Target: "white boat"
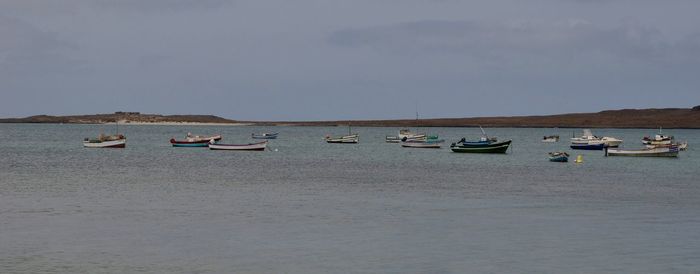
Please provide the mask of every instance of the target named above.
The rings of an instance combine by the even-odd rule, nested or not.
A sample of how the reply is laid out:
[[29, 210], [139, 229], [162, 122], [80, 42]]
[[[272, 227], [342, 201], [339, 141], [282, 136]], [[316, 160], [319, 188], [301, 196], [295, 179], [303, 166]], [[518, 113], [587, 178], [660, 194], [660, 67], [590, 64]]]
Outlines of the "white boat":
[[206, 136], [192, 135], [193, 134], [188, 132], [185, 138], [186, 141], [189, 142], [198, 142], [206, 141], [208, 142], [213, 140], [216, 141], [223, 139], [221, 135]]
[[633, 150], [628, 150], [613, 148], [607, 150], [606, 155], [609, 156], [621, 156], [644, 157], [678, 157], [679, 150], [677, 146], [673, 146], [669, 147], [661, 147], [649, 149]]
[[268, 141], [258, 142], [259, 143], [239, 144], [220, 144], [216, 143], [212, 140], [209, 145], [209, 149], [212, 150], [233, 150], [246, 151], [244, 150], [253, 151], [261, 151], [265, 149], [267, 145]]
[[337, 137], [335, 137], [328, 135], [325, 136], [324, 139], [327, 143], [346, 144], [355, 144], [359, 143], [359, 134], [353, 133], [351, 132], [351, 128], [349, 124], [348, 126], [348, 135]]
[[604, 137], [600, 138], [592, 134], [591, 129], [584, 129], [582, 137], [577, 137], [571, 138], [571, 143], [575, 145], [586, 144], [591, 145], [595, 145], [603, 142], [606, 146], [611, 147], [617, 147], [624, 141], [613, 137]]
[[328, 143], [332, 143], [351, 144], [355, 144], [359, 143], [359, 134], [350, 134], [352, 135], [348, 135], [339, 137], [333, 137], [328, 135], [323, 139]]
[[602, 137], [600, 140], [604, 142], [608, 147], [617, 147], [624, 141], [613, 137]]
[[660, 134], [656, 134], [653, 139], [647, 136], [642, 139], [642, 143], [646, 145], [669, 145], [673, 143], [674, 137]]
[[107, 135], [101, 134], [96, 138], [84, 138], [83, 143], [83, 147], [90, 148], [125, 148], [126, 144], [126, 137], [119, 133], [118, 126], [118, 122], [115, 124], [116, 128], [116, 134], [112, 135]]
[[388, 143], [398, 143], [402, 140], [397, 136], [391, 136], [387, 135], [385, 138], [385, 141]]
[[688, 144], [687, 142], [683, 142], [681, 143], [661, 144], [649, 144], [644, 146], [649, 149], [657, 148], [668, 147], [677, 146], [680, 151], [684, 151], [687, 150], [688, 146]]
[[107, 139], [100, 140], [100, 138], [96, 139], [87, 139], [83, 141], [83, 146], [87, 148], [125, 148], [126, 142], [126, 138], [122, 135], [116, 135], [122, 137], [113, 140]]
[[421, 139], [426, 138], [426, 134], [422, 133], [414, 133], [412, 132], [408, 129], [400, 129], [399, 132], [398, 136], [400, 140], [404, 140], [404, 139], [408, 140], [415, 139]]

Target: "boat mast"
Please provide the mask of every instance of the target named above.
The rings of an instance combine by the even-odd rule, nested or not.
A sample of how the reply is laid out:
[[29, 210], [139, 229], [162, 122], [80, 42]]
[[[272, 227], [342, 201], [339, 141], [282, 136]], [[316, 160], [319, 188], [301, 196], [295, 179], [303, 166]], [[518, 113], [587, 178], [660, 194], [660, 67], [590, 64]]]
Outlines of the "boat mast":
[[487, 135], [484, 130], [480, 125], [479, 127], [481, 131], [483, 136], [486, 137], [487, 137]]

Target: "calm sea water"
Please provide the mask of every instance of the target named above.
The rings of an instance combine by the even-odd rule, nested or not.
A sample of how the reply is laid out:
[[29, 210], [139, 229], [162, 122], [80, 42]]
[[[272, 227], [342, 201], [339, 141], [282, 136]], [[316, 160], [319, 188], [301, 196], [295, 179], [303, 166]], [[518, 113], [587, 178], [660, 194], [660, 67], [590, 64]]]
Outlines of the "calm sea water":
[[[84, 149], [81, 139], [114, 131], [114, 126], [0, 124], [0, 273], [325, 273], [329, 272], [410, 273], [700, 273], [700, 130], [667, 130], [663, 132], [689, 142], [691, 147], [677, 159], [606, 157], [600, 152], [571, 151], [566, 140], [572, 129], [487, 129], [488, 134], [515, 141], [508, 155], [456, 154], [445, 148], [437, 150], [404, 148], [383, 141], [385, 135], [395, 135], [398, 128], [352, 128], [362, 136], [359, 145], [335, 145], [322, 142], [323, 135], [347, 133], [343, 127], [295, 127], [119, 126], [128, 138], [127, 149]], [[251, 132], [280, 131], [280, 137], [264, 152], [226, 152], [195, 148], [171, 148], [168, 139], [182, 136], [189, 131], [198, 134], [224, 134], [224, 143], [247, 143]], [[632, 129], [595, 129], [594, 134], [624, 138], [626, 147], [641, 147], [640, 138], [656, 131]], [[427, 128], [423, 130], [453, 142], [464, 136], [478, 138], [481, 132], [474, 128]], [[585, 156], [583, 164], [547, 162], [547, 153], [558, 149]], [[540, 143], [542, 135], [561, 134], [563, 141], [553, 144]]]

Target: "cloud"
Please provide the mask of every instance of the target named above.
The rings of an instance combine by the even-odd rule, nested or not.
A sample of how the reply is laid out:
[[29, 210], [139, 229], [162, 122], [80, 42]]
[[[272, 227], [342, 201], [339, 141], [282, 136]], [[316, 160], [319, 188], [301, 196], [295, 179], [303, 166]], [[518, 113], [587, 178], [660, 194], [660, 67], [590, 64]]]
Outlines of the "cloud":
[[39, 29], [30, 24], [15, 18], [0, 15], [0, 54], [0, 70], [6, 74], [12, 72], [31, 72], [62, 71], [66, 69], [68, 64], [75, 64], [73, 60], [66, 58], [64, 53], [67, 51], [75, 50], [75, 47], [69, 43], [60, 40], [53, 34]]
[[[670, 49], [676, 45], [665, 41], [661, 32], [655, 29], [636, 25], [628, 25], [611, 28], [602, 28], [584, 20], [573, 19], [546, 25], [540, 24], [488, 24], [466, 21], [451, 21], [435, 20], [408, 22], [390, 25], [361, 28], [354, 28], [337, 30], [328, 36], [328, 42], [334, 46], [352, 48], [365, 48], [395, 54], [449, 54], [467, 56], [477, 60], [484, 60], [522, 58], [529, 60], [543, 58], [553, 61], [565, 59], [590, 57], [602, 60], [612, 58], [618, 61], [662, 62], [668, 60]], [[683, 42], [688, 47], [692, 47], [693, 41]]]

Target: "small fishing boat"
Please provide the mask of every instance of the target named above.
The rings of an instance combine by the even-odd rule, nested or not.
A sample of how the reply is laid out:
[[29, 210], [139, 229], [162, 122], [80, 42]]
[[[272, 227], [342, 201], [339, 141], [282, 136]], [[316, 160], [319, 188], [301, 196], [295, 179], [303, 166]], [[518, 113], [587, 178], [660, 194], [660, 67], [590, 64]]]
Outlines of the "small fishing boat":
[[216, 142], [222, 139], [222, 135], [206, 136], [194, 136], [190, 133], [188, 133], [185, 138], [185, 140], [177, 140], [173, 138], [170, 139], [170, 142], [173, 147], [207, 147], [212, 141]]
[[104, 135], [102, 134], [96, 138], [85, 138], [83, 142], [83, 147], [90, 148], [125, 148], [126, 144], [126, 137], [120, 134], [112, 135]]
[[278, 137], [278, 133], [263, 133], [255, 134], [257, 133], [252, 133], [251, 136], [254, 139], [275, 139]]
[[222, 139], [222, 136], [220, 135], [205, 136], [193, 135], [191, 133], [187, 133], [186, 138], [185, 136], [185, 141], [190, 142], [200, 142], [202, 141], [209, 142], [213, 140], [216, 141], [218, 141]]
[[402, 140], [397, 136], [391, 136], [387, 135], [385, 139], [386, 142], [389, 143], [398, 143]]
[[355, 144], [359, 143], [359, 134], [353, 134], [349, 135], [337, 137], [335, 137], [328, 135], [326, 135], [324, 139], [327, 143], [351, 144]]
[[90, 148], [125, 148], [126, 144], [126, 137], [119, 133], [118, 120], [115, 124], [116, 128], [116, 133], [113, 135], [107, 135], [101, 134], [96, 138], [84, 138], [83, 143], [83, 147]]
[[423, 141], [411, 140], [402, 142], [401, 145], [402, 147], [415, 148], [441, 148], [442, 144], [446, 140], [434, 139], [432, 140], [427, 140]]
[[512, 141], [508, 139], [507, 141], [497, 142], [466, 142], [464, 143], [460, 142], [451, 144], [450, 148], [453, 152], [470, 153], [505, 153], [509, 147]]
[[549, 136], [544, 136], [541, 142], [550, 143], [558, 142], [560, 137], [557, 135], [551, 135]]
[[572, 143], [570, 146], [571, 149], [584, 150], [602, 150], [608, 146], [603, 142], [601, 141], [595, 141], [597, 142], [581, 143]]
[[256, 143], [242, 144], [219, 144], [212, 141], [208, 145], [210, 150], [226, 150], [249, 151], [262, 151], [266, 148], [268, 141], [264, 141]]
[[646, 136], [642, 139], [642, 143], [646, 145], [667, 145], [672, 143], [674, 139], [674, 137], [660, 134], [656, 134], [653, 138]]
[[412, 132], [408, 129], [400, 129], [398, 134], [399, 140], [404, 140], [404, 139], [408, 140], [413, 139], [421, 139], [426, 137], [426, 134], [422, 133], [414, 133]]
[[400, 140], [400, 141], [404, 142], [409, 141], [417, 141], [421, 142], [423, 141], [438, 140], [440, 136], [436, 135], [432, 135], [420, 134], [422, 135], [417, 135], [410, 137], [405, 137]]
[[568, 162], [569, 154], [565, 152], [550, 152], [549, 155], [549, 161], [554, 162]]
[[209, 141], [205, 140], [195, 141], [186, 141], [188, 140], [180, 141], [176, 140], [172, 138], [171, 137], [170, 142], [173, 147], [206, 147], [209, 145]]
[[612, 137], [603, 137], [599, 139], [604, 142], [606, 146], [611, 147], [618, 147], [623, 141], [623, 140]]
[[328, 135], [325, 136], [324, 139], [327, 143], [342, 144], [355, 144], [359, 143], [359, 134], [354, 134], [351, 132], [351, 128], [349, 124], [348, 126], [348, 135], [337, 137], [335, 137]]
[[595, 146], [601, 141], [603, 142], [605, 146], [612, 147], [617, 147], [624, 141], [613, 137], [598, 137], [592, 134], [591, 129], [583, 129], [583, 135], [580, 137], [575, 137], [571, 138], [571, 145], [577, 144], [578, 145], [583, 144], [587, 144]]
[[632, 150], [628, 150], [613, 148], [606, 150], [606, 156], [621, 156], [644, 157], [678, 157], [679, 148], [676, 146], [669, 147], [661, 147], [649, 149]]
[[482, 136], [478, 141], [466, 141], [465, 137], [456, 143], [452, 143], [450, 147], [453, 152], [468, 153], [506, 153], [507, 150], [512, 142], [511, 140], [503, 141], [499, 142], [496, 137], [488, 137], [481, 126]]
[[684, 151], [687, 150], [688, 146], [688, 143], [686, 142], [682, 142], [678, 143], [675, 142], [668, 144], [649, 144], [644, 146], [648, 149], [659, 148], [660, 148], [677, 146], [680, 151]]

